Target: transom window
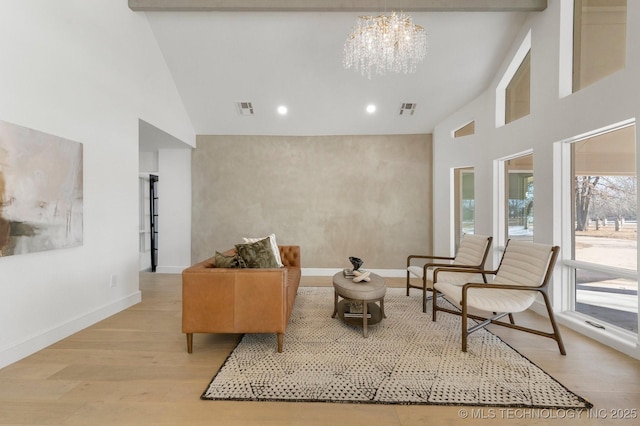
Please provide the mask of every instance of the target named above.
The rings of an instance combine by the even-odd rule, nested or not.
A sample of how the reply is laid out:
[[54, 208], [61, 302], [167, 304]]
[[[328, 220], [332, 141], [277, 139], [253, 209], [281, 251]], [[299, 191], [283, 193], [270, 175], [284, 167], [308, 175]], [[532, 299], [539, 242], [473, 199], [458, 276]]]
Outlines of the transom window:
[[626, 30], [627, 0], [574, 0], [574, 32], [573, 55], [573, 92], [577, 91], [625, 67], [626, 59]]

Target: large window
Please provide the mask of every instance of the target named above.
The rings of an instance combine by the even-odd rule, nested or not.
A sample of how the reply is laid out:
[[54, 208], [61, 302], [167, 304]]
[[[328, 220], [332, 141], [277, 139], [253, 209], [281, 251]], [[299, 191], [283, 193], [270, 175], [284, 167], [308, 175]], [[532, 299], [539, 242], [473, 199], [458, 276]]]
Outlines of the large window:
[[572, 186], [573, 200], [572, 260], [569, 264], [574, 272], [575, 310], [593, 318], [588, 323], [599, 328], [605, 327], [604, 322], [637, 333], [638, 329], [637, 238], [637, 186], [635, 156], [635, 125], [626, 125], [572, 142], [571, 147]]
[[529, 154], [505, 161], [505, 202], [506, 234], [507, 238], [526, 240], [533, 240], [534, 196], [533, 163], [533, 154]]
[[474, 177], [474, 168], [459, 168], [454, 170], [455, 190], [455, 201], [456, 241], [460, 241], [462, 235], [466, 233], [473, 234], [475, 231], [475, 200]]
[[626, 45], [626, 26], [627, 0], [574, 0], [574, 38], [573, 61], [573, 92], [577, 91], [625, 67]]

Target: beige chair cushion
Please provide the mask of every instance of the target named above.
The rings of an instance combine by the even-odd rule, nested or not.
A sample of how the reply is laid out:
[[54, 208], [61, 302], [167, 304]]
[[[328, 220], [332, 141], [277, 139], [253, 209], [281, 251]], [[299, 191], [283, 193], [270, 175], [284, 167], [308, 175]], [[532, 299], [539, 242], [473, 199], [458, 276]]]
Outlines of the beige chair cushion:
[[[521, 241], [511, 240], [508, 245], [503, 256], [498, 272], [492, 282], [494, 284], [503, 284], [529, 286], [537, 287], [542, 284], [551, 256], [551, 246]], [[535, 300], [537, 292], [530, 291], [473, 288], [467, 292], [467, 306], [490, 312], [520, 312], [528, 309]], [[454, 281], [439, 275], [435, 288], [440, 292], [450, 301], [460, 307], [462, 296], [462, 284], [459, 280]], [[477, 280], [468, 282], [482, 282]], [[463, 276], [469, 274], [458, 274]]]
[[464, 234], [454, 261], [454, 263], [469, 265], [477, 265], [481, 262], [485, 252], [489, 237], [482, 235], [468, 234]]
[[[449, 263], [461, 265], [478, 265], [482, 261], [488, 242], [488, 237], [483, 235], [464, 234], [457, 253], [453, 261], [434, 259], [428, 263]], [[440, 273], [438, 279], [440, 281], [460, 282], [462, 284], [478, 279], [482, 282], [482, 276], [478, 274], [448, 274], [452, 277], [443, 280], [443, 273]], [[422, 279], [424, 268], [421, 266], [410, 266], [406, 269], [414, 276]], [[433, 276], [433, 268], [427, 269], [427, 288], [432, 288]]]
[[[536, 297], [536, 293], [531, 291], [519, 291], [495, 289], [474, 289], [469, 290], [467, 296], [467, 306], [489, 312], [521, 312], [527, 309], [532, 304]], [[447, 298], [446, 299], [453, 303], [459, 308], [461, 307], [462, 293], [462, 285], [443, 282], [445, 283], [437, 282], [434, 287]]]

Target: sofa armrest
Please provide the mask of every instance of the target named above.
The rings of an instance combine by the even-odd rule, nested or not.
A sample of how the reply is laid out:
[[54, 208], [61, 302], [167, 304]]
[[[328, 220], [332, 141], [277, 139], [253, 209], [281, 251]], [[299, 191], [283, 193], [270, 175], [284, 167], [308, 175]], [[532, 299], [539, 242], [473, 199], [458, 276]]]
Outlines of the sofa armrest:
[[279, 246], [280, 254], [282, 261], [284, 266], [300, 268], [301, 265], [300, 260], [300, 246]]
[[223, 333], [274, 332], [284, 332], [288, 318], [287, 311], [288, 268], [266, 269], [240, 269], [208, 268], [197, 264], [183, 271], [183, 301], [183, 333]]

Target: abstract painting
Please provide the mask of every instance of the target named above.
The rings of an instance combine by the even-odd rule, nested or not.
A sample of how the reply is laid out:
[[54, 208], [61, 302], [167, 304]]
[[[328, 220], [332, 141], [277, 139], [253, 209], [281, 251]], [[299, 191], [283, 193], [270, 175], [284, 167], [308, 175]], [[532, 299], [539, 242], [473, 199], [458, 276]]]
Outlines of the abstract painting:
[[2, 121], [0, 121], [0, 257], [79, 246], [83, 241], [83, 147], [80, 143]]

